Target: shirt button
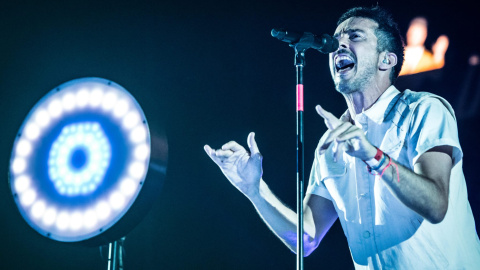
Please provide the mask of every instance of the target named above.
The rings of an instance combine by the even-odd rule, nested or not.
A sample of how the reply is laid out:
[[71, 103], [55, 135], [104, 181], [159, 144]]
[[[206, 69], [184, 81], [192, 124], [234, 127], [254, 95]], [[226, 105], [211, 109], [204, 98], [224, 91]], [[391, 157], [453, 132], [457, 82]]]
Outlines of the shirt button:
[[366, 239], [370, 237], [370, 232], [368, 231], [364, 231], [363, 233], [363, 237]]

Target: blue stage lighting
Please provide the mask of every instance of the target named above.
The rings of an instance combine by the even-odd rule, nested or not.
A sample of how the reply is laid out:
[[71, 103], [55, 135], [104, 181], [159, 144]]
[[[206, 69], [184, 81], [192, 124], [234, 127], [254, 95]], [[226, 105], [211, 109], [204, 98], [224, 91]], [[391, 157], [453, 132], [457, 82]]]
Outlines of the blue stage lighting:
[[49, 169], [49, 177], [58, 192], [63, 195], [75, 196], [81, 193], [86, 194], [93, 192], [101, 182], [110, 163], [110, 144], [103, 131], [99, 123], [93, 123], [87, 122], [85, 123], [71, 124], [63, 128], [60, 134], [54, 142], [50, 150], [48, 163]]
[[97, 236], [108, 230], [124, 216], [131, 207], [144, 186], [150, 160], [151, 144], [150, 133], [144, 113], [135, 99], [121, 86], [113, 82], [99, 78], [84, 78], [67, 82], [54, 89], [37, 103], [24, 121], [15, 140], [10, 162], [10, 183], [13, 196], [21, 214], [31, 227], [41, 234], [55, 240], [67, 242], [83, 241]]

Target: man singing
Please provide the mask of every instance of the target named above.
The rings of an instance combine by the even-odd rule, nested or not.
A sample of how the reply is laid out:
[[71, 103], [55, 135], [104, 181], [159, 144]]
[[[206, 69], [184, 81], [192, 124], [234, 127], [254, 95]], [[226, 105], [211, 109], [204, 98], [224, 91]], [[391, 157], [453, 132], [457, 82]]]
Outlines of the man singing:
[[[325, 120], [328, 130], [322, 137], [316, 150], [308, 187], [304, 201], [305, 255], [311, 254], [338, 217], [348, 241], [356, 269], [478, 269], [480, 262], [480, 242], [475, 230], [473, 215], [468, 201], [465, 181], [462, 169], [462, 152], [459, 142], [455, 117], [451, 106], [442, 98], [426, 92], [400, 91], [393, 86], [402, 66], [404, 50], [398, 27], [388, 12], [378, 6], [371, 8], [352, 8], [340, 17], [334, 36], [339, 42], [339, 48], [329, 55], [331, 74], [337, 91], [345, 97], [348, 109], [339, 119], [317, 105], [317, 112]], [[292, 251], [296, 251], [296, 213], [284, 205], [272, 193], [262, 178], [262, 157], [252, 134], [248, 136], [249, 153], [238, 143], [230, 141], [216, 151], [206, 144], [205, 150], [234, 186], [249, 198], [266, 224]]]

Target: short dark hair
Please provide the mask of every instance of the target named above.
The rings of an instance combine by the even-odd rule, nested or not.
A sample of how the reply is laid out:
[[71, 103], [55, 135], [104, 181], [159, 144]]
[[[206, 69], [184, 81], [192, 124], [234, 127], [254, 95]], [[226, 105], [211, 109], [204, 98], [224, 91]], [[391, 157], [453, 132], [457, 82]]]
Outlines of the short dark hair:
[[387, 51], [395, 53], [398, 61], [396, 66], [394, 66], [393, 71], [390, 75], [390, 79], [393, 84], [398, 76], [404, 61], [404, 42], [399, 30], [398, 25], [394, 20], [392, 14], [383, 8], [375, 6], [370, 8], [366, 7], [356, 7], [348, 10], [340, 17], [337, 23], [337, 26], [346, 20], [352, 17], [360, 17], [370, 19], [378, 23], [378, 28], [374, 30], [378, 40], [377, 48], [378, 52]]

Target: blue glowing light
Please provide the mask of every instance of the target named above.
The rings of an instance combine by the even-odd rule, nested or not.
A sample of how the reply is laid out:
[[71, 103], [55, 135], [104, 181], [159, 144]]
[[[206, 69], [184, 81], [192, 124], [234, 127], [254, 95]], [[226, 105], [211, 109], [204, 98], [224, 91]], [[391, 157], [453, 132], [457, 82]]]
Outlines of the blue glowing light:
[[81, 194], [85, 195], [94, 191], [101, 182], [110, 163], [111, 149], [110, 144], [104, 132], [99, 124], [94, 122], [85, 122], [66, 125], [62, 130], [60, 134], [53, 143], [49, 153], [48, 170], [49, 176], [55, 187], [58, 192], [63, 195], [73, 196]]
[[85, 152], [86, 150], [82, 147], [78, 147], [72, 151], [71, 160], [71, 165], [75, 168], [73, 169], [78, 170], [82, 169], [87, 162], [87, 155]]
[[81, 241], [101, 235], [122, 218], [133, 204], [145, 182], [149, 164], [151, 146], [148, 125], [144, 114], [139, 104], [124, 88], [114, 82], [99, 78], [83, 78], [64, 83], [51, 91], [35, 105], [20, 128], [13, 146], [10, 162], [10, 184], [13, 197], [22, 215], [29, 225], [41, 234], [55, 240], [69, 242]]

